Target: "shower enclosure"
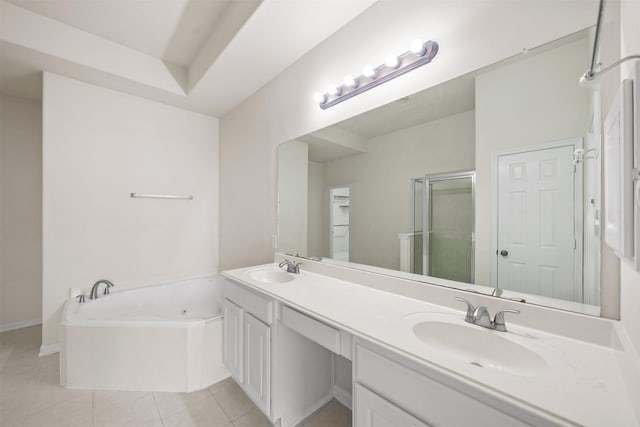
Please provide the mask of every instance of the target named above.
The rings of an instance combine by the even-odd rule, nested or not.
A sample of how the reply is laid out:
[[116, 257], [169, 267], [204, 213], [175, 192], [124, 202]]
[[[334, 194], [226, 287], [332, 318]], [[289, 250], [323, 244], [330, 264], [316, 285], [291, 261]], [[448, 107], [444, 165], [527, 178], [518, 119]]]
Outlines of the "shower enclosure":
[[475, 171], [433, 175], [411, 179], [412, 201], [412, 232], [413, 242], [410, 272], [469, 283], [474, 283], [475, 197]]

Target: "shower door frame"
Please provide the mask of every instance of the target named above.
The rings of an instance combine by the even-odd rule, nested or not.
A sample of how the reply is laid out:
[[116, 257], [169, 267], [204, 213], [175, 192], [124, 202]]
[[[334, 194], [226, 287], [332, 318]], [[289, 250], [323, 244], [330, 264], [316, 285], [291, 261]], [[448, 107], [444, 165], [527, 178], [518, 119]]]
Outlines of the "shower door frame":
[[[476, 171], [461, 171], [448, 173], [426, 175], [421, 178], [412, 178], [412, 187], [416, 182], [421, 180], [423, 184], [423, 203], [422, 216], [423, 252], [422, 256], [423, 260], [422, 271], [421, 275], [428, 275], [429, 269], [429, 236], [430, 232], [429, 227], [429, 217], [430, 199], [429, 186], [430, 182], [444, 181], [456, 179], [471, 178], [471, 208], [472, 212], [471, 235], [471, 251], [470, 282], [475, 283], [475, 225]], [[412, 214], [412, 221], [415, 225], [415, 197], [414, 200]]]

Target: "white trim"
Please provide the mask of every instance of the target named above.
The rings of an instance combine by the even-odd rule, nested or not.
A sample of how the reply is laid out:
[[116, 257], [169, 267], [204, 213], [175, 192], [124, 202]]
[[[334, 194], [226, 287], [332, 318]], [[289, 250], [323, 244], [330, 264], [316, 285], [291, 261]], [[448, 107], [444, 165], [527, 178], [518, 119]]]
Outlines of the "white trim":
[[334, 384], [332, 392], [334, 398], [343, 405], [351, 410], [352, 410], [352, 394], [346, 390]]
[[60, 352], [60, 345], [59, 343], [55, 343], [53, 344], [45, 345], [41, 345], [39, 355], [39, 357], [47, 356], [48, 355], [58, 353]]
[[33, 319], [15, 322], [0, 324], [0, 332], [8, 331], [18, 329], [29, 327], [42, 324], [42, 318], [37, 318]]
[[[496, 287], [498, 274], [498, 257], [497, 253], [498, 247], [497, 223], [498, 203], [498, 175], [497, 170], [498, 160], [500, 156], [571, 146], [575, 149], [583, 148], [583, 137], [572, 138], [539, 144], [494, 151], [491, 160], [491, 272], [490, 280], [491, 286]], [[577, 248], [574, 252], [574, 297], [580, 296], [580, 303], [584, 300], [583, 285], [583, 191], [583, 178], [582, 173], [574, 173], [574, 236]]]

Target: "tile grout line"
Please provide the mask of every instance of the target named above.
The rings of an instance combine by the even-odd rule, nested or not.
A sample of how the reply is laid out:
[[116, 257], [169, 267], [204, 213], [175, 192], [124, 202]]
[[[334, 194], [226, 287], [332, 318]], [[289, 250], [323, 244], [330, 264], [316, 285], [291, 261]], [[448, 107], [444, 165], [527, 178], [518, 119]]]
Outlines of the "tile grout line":
[[159, 407], [157, 401], [155, 392], [151, 392], [152, 397], [157, 411], [160, 416], [161, 421], [163, 426], [164, 427], [166, 426], [163, 414]]
[[[231, 425], [233, 422], [233, 421], [231, 417], [227, 413], [224, 408], [220, 401], [217, 398], [209, 386], [207, 389], [214, 399], [219, 406], [225, 416], [229, 419]], [[227, 427], [230, 425], [228, 424], [223, 427]]]

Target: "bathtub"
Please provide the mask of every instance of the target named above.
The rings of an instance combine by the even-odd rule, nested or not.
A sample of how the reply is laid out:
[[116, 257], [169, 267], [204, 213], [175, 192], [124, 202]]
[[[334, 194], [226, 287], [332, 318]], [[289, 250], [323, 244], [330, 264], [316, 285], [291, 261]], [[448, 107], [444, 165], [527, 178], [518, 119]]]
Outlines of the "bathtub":
[[203, 389], [229, 376], [222, 359], [222, 298], [224, 279], [220, 277], [209, 277], [143, 287], [117, 290], [117, 283], [109, 295], [81, 303], [75, 298], [65, 302], [60, 330], [60, 381], [62, 386], [72, 389], [122, 390], [184, 392]]

